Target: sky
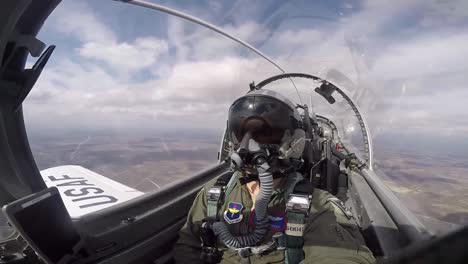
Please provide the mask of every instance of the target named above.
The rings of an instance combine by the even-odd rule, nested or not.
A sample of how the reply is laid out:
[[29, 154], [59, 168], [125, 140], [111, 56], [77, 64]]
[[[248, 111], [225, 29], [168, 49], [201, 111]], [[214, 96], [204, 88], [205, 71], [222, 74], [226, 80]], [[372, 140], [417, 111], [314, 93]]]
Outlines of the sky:
[[[78, 1], [64, 0], [50, 16], [39, 35], [39, 39], [49, 45], [57, 45], [56, 50], [24, 105], [26, 125], [30, 133], [61, 131], [137, 131], [204, 130], [223, 131], [228, 109], [233, 100], [247, 92], [249, 82], [258, 82], [280, 72], [265, 60], [238, 44], [209, 30], [172, 16], [115, 1]], [[209, 21], [258, 48], [287, 71], [310, 73], [334, 82], [352, 97], [365, 114], [374, 136], [390, 131], [394, 132], [448, 136], [459, 136], [468, 133], [468, 112], [465, 104], [468, 100], [468, 1], [461, 0], [361, 1], [154, 1]], [[298, 81], [302, 100], [307, 103], [311, 100], [318, 114], [353, 117], [339, 102], [333, 107], [316, 95], [308, 96], [317, 83]], [[275, 88], [298, 101], [290, 82], [280, 82]], [[346, 75], [347, 81], [340, 80], [336, 72]], [[35, 57], [28, 60], [29, 67], [34, 63]]]

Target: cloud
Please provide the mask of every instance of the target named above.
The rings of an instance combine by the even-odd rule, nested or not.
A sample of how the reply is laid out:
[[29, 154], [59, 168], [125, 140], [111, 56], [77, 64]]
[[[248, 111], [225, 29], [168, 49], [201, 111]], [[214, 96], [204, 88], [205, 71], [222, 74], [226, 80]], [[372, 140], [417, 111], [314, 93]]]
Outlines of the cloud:
[[458, 31], [449, 33], [430, 32], [430, 34], [416, 37], [412, 39], [404, 39], [399, 43], [390, 48], [386, 49], [385, 53], [379, 58], [374, 67], [376, 73], [386, 79], [398, 79], [413, 78], [419, 76], [423, 76], [427, 78], [432, 78], [428, 75], [437, 74], [447, 74], [455, 72], [466, 71], [468, 68], [468, 62], [464, 59], [468, 57], [468, 34], [464, 31]]
[[74, 51], [78, 56], [98, 62], [113, 70], [118, 74], [123, 74], [127, 75], [132, 72], [144, 69], [154, 65], [160, 58], [168, 53], [168, 45], [165, 40], [150, 36], [142, 37], [136, 39], [132, 41], [119, 41], [117, 33], [111, 28], [103, 23], [98, 14], [85, 2], [65, 1], [52, 16], [52, 24], [55, 31], [68, 35], [75, 38], [80, 42], [79, 46]]
[[43, 120], [41, 126], [50, 126], [40, 116], [50, 114], [57, 117], [49, 121], [66, 120], [68, 124], [75, 120], [75, 127], [85, 123], [94, 125], [98, 127], [109, 126], [115, 128], [125, 126], [134, 127], [151, 120], [153, 127], [171, 124], [178, 127], [192, 125], [211, 127], [216, 127], [225, 122], [228, 109], [233, 100], [247, 91], [249, 82], [256, 79], [260, 76], [267, 76], [272, 74], [257, 70], [264, 63], [257, 59], [227, 58], [222, 59], [180, 63], [173, 67], [169, 74], [160, 79], [150, 79], [137, 82], [117, 76], [92, 63], [88, 64], [76, 63], [69, 60], [60, 62], [57, 66], [48, 68], [46, 74], [40, 80], [28, 99], [26, 109], [28, 120]]
[[[234, 42], [208, 30], [168, 16], [167, 28], [158, 36], [143, 36], [133, 39], [119, 40], [119, 30], [105, 25], [98, 12], [85, 4], [69, 1], [54, 13], [55, 21], [61, 22], [52, 26], [54, 32], [79, 40], [79, 46], [70, 51], [76, 56], [55, 59], [56, 63], [47, 67], [27, 101], [26, 114], [39, 125], [60, 120], [69, 124], [91, 124], [102, 127], [203, 126], [218, 127], [224, 125], [227, 109], [234, 99], [247, 91], [248, 83], [261, 80], [279, 72], [275, 68]], [[325, 78], [332, 69], [344, 73], [354, 84], [338, 82], [367, 114], [371, 127], [379, 131], [387, 129], [418, 129], [443, 120], [453, 120], [463, 106], [452, 102], [467, 95], [457, 92], [466, 87], [467, 79], [459, 74], [468, 68], [464, 59], [468, 54], [466, 47], [468, 36], [456, 26], [466, 17], [462, 12], [446, 27], [438, 25], [434, 30], [427, 26], [428, 21], [444, 21], [450, 12], [448, 6], [439, 10], [436, 2], [430, 4], [431, 13], [407, 20], [414, 24], [398, 31], [397, 20], [404, 21], [427, 1], [407, 1], [387, 4], [383, 1], [368, 1], [348, 15], [332, 18], [333, 22], [319, 22], [315, 19], [288, 22], [289, 27], [273, 27], [247, 19], [228, 19], [229, 23], [219, 26], [251, 43], [264, 43], [263, 48], [272, 58], [289, 71], [312, 73]], [[349, 110], [337, 104], [333, 106], [325, 104], [314, 107], [323, 114], [344, 114]], [[314, 103], [323, 104], [323, 100], [311, 91], [315, 83], [296, 81], [301, 90], [312, 94]], [[296, 96], [288, 80], [276, 85], [284, 94]], [[440, 93], [441, 84], [449, 87], [458, 97]], [[215, 5], [211, 10], [223, 13], [223, 6]], [[303, 102], [309, 102], [309, 96], [303, 94]], [[460, 129], [468, 124], [457, 122]], [[287, 12], [285, 19], [296, 14]], [[40, 118], [45, 114], [54, 118]], [[402, 34], [411, 30], [413, 34]], [[432, 103], [436, 97], [439, 103]], [[459, 114], [456, 118], [465, 117]]]
[[189, 61], [177, 64], [172, 68], [172, 72], [158, 83], [163, 83], [163, 85], [155, 91], [154, 98], [178, 100], [176, 98], [187, 100], [203, 101], [213, 103], [220, 102], [221, 99], [224, 102], [228, 102], [245, 93], [248, 89], [248, 85], [251, 81], [261, 79], [261, 76], [266, 76], [270, 75], [272, 71], [266, 72], [260, 70], [265, 63], [259, 59], [251, 59], [235, 57], [225, 57], [220, 59], [197, 61], [193, 62]]
[[84, 2], [72, 1], [64, 1], [53, 13], [50, 18], [52, 27], [59, 33], [65, 34], [77, 38], [81, 41], [104, 42], [111, 42], [115, 41], [116, 37], [112, 30], [111, 30], [101, 22], [96, 12]]
[[454, 0], [450, 1], [427, 1], [426, 5], [424, 8], [424, 14], [423, 18], [420, 22], [421, 25], [426, 27], [437, 28], [441, 26], [451, 26], [458, 25], [461, 23], [466, 23], [468, 19], [468, 2], [463, 0]]
[[324, 32], [314, 29], [296, 29], [298, 30], [293, 30], [277, 31], [273, 37], [272, 37], [277, 47], [283, 50], [291, 50], [298, 47], [302, 48], [309, 43], [316, 43], [321, 41], [326, 38]]
[[[244, 54], [252, 56], [252, 52], [226, 37], [200, 26], [195, 26], [179, 19], [174, 17], [168, 17], [168, 36], [169, 44], [175, 47], [175, 57], [176, 61], [193, 60], [202, 60], [209, 58], [228, 56], [240, 56], [240, 51], [245, 51]], [[268, 35], [268, 29], [252, 21], [245, 21], [238, 25], [234, 26], [230, 24], [222, 25], [218, 25], [221, 29], [241, 39], [250, 43], [254, 43], [263, 39]]]
[[131, 71], [135, 71], [147, 68], [156, 63], [161, 55], [167, 54], [168, 50], [168, 45], [166, 41], [152, 37], [148, 37], [144, 38], [138, 38], [132, 43], [123, 42], [119, 43], [113, 42], [88, 42], [78, 49], [78, 54], [85, 58], [103, 62], [108, 66], [117, 70], [126, 72]]

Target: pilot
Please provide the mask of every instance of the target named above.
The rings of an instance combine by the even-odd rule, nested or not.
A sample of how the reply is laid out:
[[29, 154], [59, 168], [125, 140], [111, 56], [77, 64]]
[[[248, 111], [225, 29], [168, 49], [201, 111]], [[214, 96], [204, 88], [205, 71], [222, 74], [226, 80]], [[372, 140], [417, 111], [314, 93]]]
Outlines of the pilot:
[[294, 104], [279, 93], [269, 90], [254, 90], [236, 100], [231, 106], [229, 112], [227, 134], [230, 140], [231, 152], [231, 171], [207, 183], [197, 195], [190, 210], [175, 247], [175, 259], [177, 263], [341, 263], [374, 263], [375, 259], [367, 247], [353, 218], [338, 199], [325, 191], [311, 187], [309, 181], [304, 179], [300, 171], [305, 142], [305, 132], [302, 119]]

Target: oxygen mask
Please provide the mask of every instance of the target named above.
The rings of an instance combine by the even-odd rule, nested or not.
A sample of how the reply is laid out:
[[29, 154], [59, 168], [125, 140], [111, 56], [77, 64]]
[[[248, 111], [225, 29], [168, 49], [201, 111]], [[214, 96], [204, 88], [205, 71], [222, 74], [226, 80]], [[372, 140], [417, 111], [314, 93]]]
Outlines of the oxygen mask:
[[252, 136], [252, 132], [247, 132], [242, 139], [236, 151], [231, 154], [231, 164], [233, 168], [239, 170], [243, 170], [247, 174], [257, 174], [267, 170], [268, 162], [271, 156], [271, 151], [268, 146], [262, 145], [257, 142]]

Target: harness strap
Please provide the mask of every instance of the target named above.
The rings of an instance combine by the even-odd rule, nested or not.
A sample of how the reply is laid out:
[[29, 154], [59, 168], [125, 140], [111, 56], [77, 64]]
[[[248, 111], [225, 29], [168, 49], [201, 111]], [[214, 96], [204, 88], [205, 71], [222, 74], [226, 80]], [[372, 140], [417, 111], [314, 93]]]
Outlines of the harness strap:
[[202, 249], [200, 257], [205, 263], [219, 263], [222, 257], [222, 253], [219, 252], [216, 246], [217, 239], [212, 229], [212, 223], [218, 220], [218, 212], [224, 201], [225, 195], [229, 195], [235, 184], [237, 176], [238, 175], [232, 176], [237, 173], [233, 171], [227, 171], [227, 172], [218, 177], [213, 187], [208, 190], [207, 195], [207, 218], [205, 219], [200, 227], [200, 237], [202, 240]]
[[213, 187], [208, 190], [207, 197], [207, 218], [211, 220], [218, 220], [218, 213], [219, 209], [224, 202], [224, 198], [230, 194], [235, 184], [237, 178], [237, 174], [233, 171], [228, 171], [219, 177]]
[[313, 186], [303, 178], [301, 174], [297, 173], [294, 176], [289, 178], [286, 192], [285, 193], [285, 197], [287, 202], [286, 207], [286, 212], [288, 221], [285, 234], [279, 244], [284, 244], [286, 248], [285, 255], [285, 260], [287, 264], [299, 263], [306, 257], [303, 250], [304, 240], [303, 236], [305, 230], [306, 220], [309, 214], [313, 190]]
[[217, 217], [217, 213], [218, 201], [216, 200], [212, 200], [208, 199], [207, 206], [207, 217], [211, 219], [215, 219]]
[[286, 189], [284, 194], [286, 199], [286, 201], [293, 192], [297, 184], [298, 183], [304, 179], [302, 175], [299, 173], [294, 173], [294, 175], [287, 178]]
[[226, 197], [228, 197], [234, 188], [236, 182], [238, 177], [238, 173], [234, 173], [230, 175], [232, 176], [231, 177], [226, 187], [225, 196]]
[[[288, 233], [288, 229], [286, 232], [286, 244], [285, 259], [287, 264], [298, 263], [305, 259], [305, 255], [303, 250], [304, 240], [303, 235], [305, 224], [305, 220], [306, 216], [304, 214], [288, 212], [287, 214], [288, 218], [288, 225], [291, 225], [287, 228], [294, 229]], [[298, 235], [291, 235], [295, 233]]]

